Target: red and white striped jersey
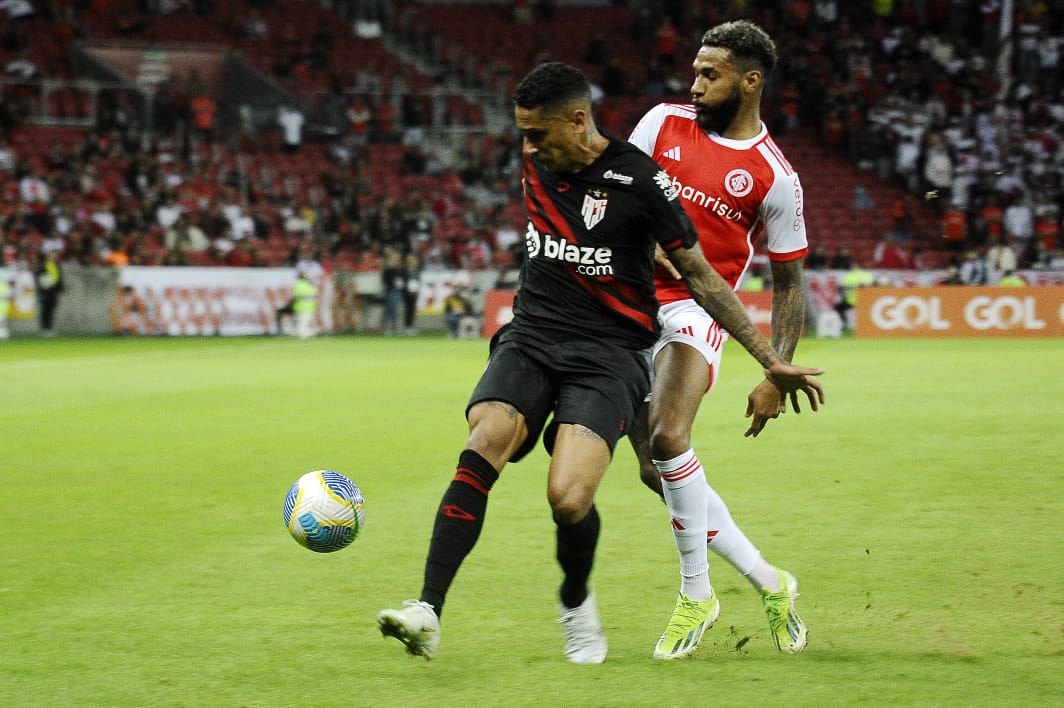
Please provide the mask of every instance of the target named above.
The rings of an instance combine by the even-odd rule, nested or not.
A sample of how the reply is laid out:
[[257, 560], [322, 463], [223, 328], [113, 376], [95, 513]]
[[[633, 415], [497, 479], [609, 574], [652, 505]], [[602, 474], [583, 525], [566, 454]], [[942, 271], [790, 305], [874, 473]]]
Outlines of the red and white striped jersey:
[[[738, 286], [754, 255], [754, 243], [762, 228], [767, 237], [767, 249], [771, 260], [787, 261], [805, 257], [808, 247], [803, 210], [803, 190], [798, 176], [764, 126], [756, 137], [742, 141], [726, 139], [699, 127], [693, 105], [659, 104], [644, 115], [629, 137], [630, 141], [657, 161], [668, 174], [698, 232], [699, 241], [707, 259], [733, 288]], [[664, 268], [657, 267], [655, 280], [658, 299], [662, 304], [691, 298], [683, 281], [674, 279]]]

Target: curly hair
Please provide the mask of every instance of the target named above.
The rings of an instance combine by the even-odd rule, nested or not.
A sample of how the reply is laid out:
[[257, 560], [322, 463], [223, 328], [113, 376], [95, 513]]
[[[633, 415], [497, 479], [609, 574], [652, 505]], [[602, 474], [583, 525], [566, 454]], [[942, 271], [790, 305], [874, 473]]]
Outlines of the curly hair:
[[705, 32], [700, 45], [707, 47], [718, 47], [730, 51], [737, 65], [744, 71], [755, 66], [762, 70], [766, 76], [774, 70], [777, 60], [776, 46], [773, 41], [763, 29], [754, 23], [747, 20], [737, 20], [718, 25]]
[[588, 79], [579, 69], [561, 62], [546, 62], [537, 66], [525, 76], [514, 90], [513, 101], [516, 106], [526, 109], [551, 109], [559, 107], [577, 99], [590, 102], [590, 84]]

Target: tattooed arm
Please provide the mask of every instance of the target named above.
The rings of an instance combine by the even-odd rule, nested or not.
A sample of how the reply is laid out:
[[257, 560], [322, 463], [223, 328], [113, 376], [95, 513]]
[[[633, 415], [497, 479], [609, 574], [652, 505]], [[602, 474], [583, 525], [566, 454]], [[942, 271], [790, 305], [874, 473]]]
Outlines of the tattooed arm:
[[696, 245], [690, 249], [678, 248], [667, 252], [668, 258], [684, 280], [694, 300], [756, 359], [765, 369], [784, 361], [750, 319], [746, 310], [730, 286], [706, 260], [700, 246]]
[[[787, 361], [791, 361], [803, 329], [805, 318], [805, 294], [802, 259], [789, 261], [772, 261], [773, 290], [772, 311], [772, 343], [777, 352]], [[758, 384], [749, 395], [746, 417], [753, 419], [745, 435], [756, 437], [768, 422], [786, 411], [786, 397], [767, 379]], [[797, 396], [792, 393], [792, 405], [796, 413], [801, 412]]]
[[787, 361], [791, 361], [805, 324], [806, 302], [802, 259], [787, 261], [771, 261], [771, 269], [773, 281], [772, 302], [772, 343], [777, 352]]
[[[792, 403], [797, 404], [797, 391], [804, 391], [814, 411], [824, 399], [822, 385], [809, 377], [821, 374], [821, 369], [791, 366], [787, 360], [794, 350], [801, 331], [801, 323], [799, 319], [796, 334], [781, 326], [780, 345], [788, 350], [785, 357], [774, 348], [750, 319], [745, 308], [729, 285], [706, 260], [698, 244], [689, 249], [679, 248], [666, 252], [670, 261], [683, 278], [694, 300], [764, 367], [766, 376], [782, 395], [791, 394]], [[783, 309], [793, 308], [794, 304], [789, 301]], [[796, 316], [792, 314], [788, 319], [791, 325]]]

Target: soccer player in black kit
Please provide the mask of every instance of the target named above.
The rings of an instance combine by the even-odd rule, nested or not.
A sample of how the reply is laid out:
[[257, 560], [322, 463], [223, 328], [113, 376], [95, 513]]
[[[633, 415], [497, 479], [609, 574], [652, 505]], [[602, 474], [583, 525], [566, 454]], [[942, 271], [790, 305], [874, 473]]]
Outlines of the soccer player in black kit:
[[608, 647], [588, 583], [601, 524], [593, 499], [619, 439], [627, 432], [649, 388], [647, 351], [659, 334], [653, 276], [655, 245], [659, 243], [700, 304], [763, 365], [767, 377], [784, 393], [823, 400], [822, 386], [811, 378], [822, 370], [787, 364], [751, 321], [729, 285], [708, 265], [698, 245], [694, 228], [676, 197], [671, 181], [653, 160], [633, 145], [599, 134], [592, 119], [589, 81], [578, 69], [559, 62], [542, 63], [522, 79], [514, 93], [516, 126], [523, 136], [525, 206], [529, 218], [525, 239], [526, 250], [511, 322], [493, 340], [488, 364], [465, 409], [470, 433], [435, 519], [420, 599], [406, 601], [402, 609], [383, 609], [376, 618], [383, 635], [397, 637], [411, 654], [432, 658], [439, 644], [441, 607], [459, 566], [473, 548], [483, 526], [488, 494], [506, 463], [519, 460], [533, 448], [541, 434], [551, 455], [547, 494], [556, 527], [556, 557], [561, 567], [560, 610], [567, 660], [581, 664], [603, 663]]

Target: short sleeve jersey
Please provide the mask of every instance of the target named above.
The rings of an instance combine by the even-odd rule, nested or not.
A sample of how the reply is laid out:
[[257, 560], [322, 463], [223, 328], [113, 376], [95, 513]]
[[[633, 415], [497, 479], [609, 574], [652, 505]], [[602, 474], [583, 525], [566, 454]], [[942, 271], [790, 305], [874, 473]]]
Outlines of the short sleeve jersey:
[[517, 336], [540, 338], [563, 342], [590, 339], [634, 350], [652, 345], [660, 332], [653, 276], [655, 240], [667, 249], [695, 246], [697, 238], [691, 221], [680, 204], [670, 179], [652, 159], [625, 141], [610, 139], [609, 145], [594, 162], [576, 174], [555, 174], [526, 157], [524, 176], [525, 203], [528, 219], [525, 235], [526, 258], [521, 271], [514, 307], [513, 327]]
[[[801, 181], [763, 124], [758, 136], [740, 141], [727, 139], [699, 127], [693, 105], [659, 104], [643, 117], [631, 134], [630, 141], [657, 161], [668, 174], [679, 199], [694, 223], [706, 258], [733, 288], [738, 286], [754, 255], [754, 243], [763, 228], [766, 235], [769, 258], [776, 261], [788, 261], [804, 257], [808, 251]], [[657, 295], [662, 304], [691, 297], [684, 284], [659, 267], [656, 273]]]

